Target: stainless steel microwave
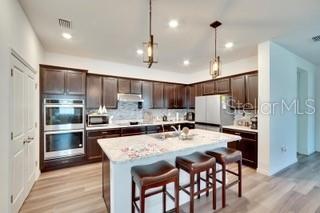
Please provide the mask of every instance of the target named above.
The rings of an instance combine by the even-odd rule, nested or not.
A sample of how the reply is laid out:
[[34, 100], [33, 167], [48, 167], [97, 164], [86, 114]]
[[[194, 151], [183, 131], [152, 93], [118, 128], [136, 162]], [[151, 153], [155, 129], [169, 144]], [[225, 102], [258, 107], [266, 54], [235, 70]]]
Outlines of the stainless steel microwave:
[[90, 114], [92, 115], [88, 115], [88, 122], [87, 120], [88, 126], [92, 126], [105, 125], [109, 124], [109, 116], [104, 114]]

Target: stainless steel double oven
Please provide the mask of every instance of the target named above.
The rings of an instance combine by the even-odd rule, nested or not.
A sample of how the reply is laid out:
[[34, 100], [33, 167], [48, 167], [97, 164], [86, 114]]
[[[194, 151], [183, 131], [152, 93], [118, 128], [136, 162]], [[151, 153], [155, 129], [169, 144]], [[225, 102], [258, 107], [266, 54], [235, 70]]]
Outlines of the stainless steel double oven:
[[85, 133], [84, 129], [85, 125], [85, 113], [84, 100], [80, 99], [44, 99], [43, 111], [44, 115], [44, 157], [46, 160], [69, 156], [80, 155], [85, 153]]

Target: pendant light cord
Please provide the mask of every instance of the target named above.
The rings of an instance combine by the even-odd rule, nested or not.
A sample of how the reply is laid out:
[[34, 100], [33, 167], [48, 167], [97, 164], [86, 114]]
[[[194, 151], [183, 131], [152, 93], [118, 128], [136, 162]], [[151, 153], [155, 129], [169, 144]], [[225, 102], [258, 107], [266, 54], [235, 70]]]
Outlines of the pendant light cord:
[[153, 0], [149, 0], [149, 34], [151, 38], [152, 31], [151, 26], [152, 28], [151, 24], [152, 20], [152, 5], [151, 1]]
[[216, 59], [216, 55], [217, 45], [216, 47], [217, 41], [217, 28], [215, 28], [215, 57]]

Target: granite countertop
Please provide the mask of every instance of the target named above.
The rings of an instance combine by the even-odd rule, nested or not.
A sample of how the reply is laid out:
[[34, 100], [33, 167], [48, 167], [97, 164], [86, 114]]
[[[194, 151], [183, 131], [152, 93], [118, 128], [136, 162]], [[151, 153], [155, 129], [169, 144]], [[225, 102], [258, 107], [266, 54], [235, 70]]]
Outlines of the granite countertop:
[[103, 151], [113, 163], [121, 163], [130, 162], [156, 156], [159, 156], [171, 153], [187, 150], [192, 150], [196, 151], [196, 148], [203, 148], [207, 147], [210, 148], [214, 144], [225, 143], [240, 140], [241, 138], [240, 136], [198, 129], [190, 130], [189, 134], [192, 138], [185, 140], [181, 140], [177, 137], [173, 137], [174, 132], [165, 133], [170, 137], [164, 140], [159, 137], [162, 133], [155, 134], [134, 136], [114, 138], [102, 139], [98, 140], [98, 142], [101, 147]]
[[160, 121], [162, 122], [158, 121], [148, 123], [144, 123], [142, 122], [136, 125], [130, 125], [129, 122], [123, 123], [116, 123], [105, 125], [98, 126], [94, 126], [86, 127], [86, 130], [90, 131], [91, 130], [101, 130], [108, 129], [121, 128], [132, 127], [149, 126], [163, 125], [174, 124], [185, 123], [189, 123], [193, 124], [196, 122], [192, 121], [180, 120], [182, 121], [165, 121], [167, 122]]
[[233, 125], [229, 125], [227, 126], [222, 126], [222, 128], [229, 129], [239, 130], [242, 131], [246, 131], [258, 133], [258, 129], [251, 129], [250, 127], [242, 126]]

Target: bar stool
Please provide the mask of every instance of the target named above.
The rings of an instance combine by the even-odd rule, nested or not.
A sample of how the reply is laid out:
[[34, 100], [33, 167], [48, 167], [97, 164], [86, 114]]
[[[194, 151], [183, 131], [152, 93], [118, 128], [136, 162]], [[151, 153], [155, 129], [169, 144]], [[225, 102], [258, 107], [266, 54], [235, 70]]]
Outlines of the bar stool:
[[[179, 211], [179, 174], [178, 169], [166, 161], [160, 161], [155, 163], [147, 165], [137, 166], [131, 167], [132, 185], [132, 198], [131, 202], [132, 208], [132, 213], [134, 213], [136, 208], [140, 213], [145, 213], [145, 198], [149, 197], [156, 194], [161, 193], [163, 194], [163, 212], [166, 212], [166, 195], [175, 202], [175, 212], [178, 213]], [[166, 185], [170, 183], [174, 183], [175, 187], [175, 197], [168, 193], [166, 189]], [[156, 188], [161, 187], [163, 188], [149, 193], [145, 193], [149, 189]], [[136, 184], [140, 191], [140, 197], [136, 197]], [[136, 202], [140, 200], [140, 209]]]
[[[238, 183], [238, 196], [241, 197], [242, 195], [242, 155], [241, 151], [236, 150], [229, 148], [221, 147], [223, 148], [219, 148], [209, 151], [205, 153], [215, 158], [218, 164], [222, 166], [221, 170], [216, 171], [216, 173], [222, 172], [222, 180], [218, 180], [218, 178], [216, 181], [222, 184], [222, 207], [225, 208], [226, 204], [226, 189], [227, 189], [234, 185]], [[226, 185], [226, 172], [227, 172], [234, 175], [238, 177], [238, 180], [237, 180]], [[236, 173], [230, 170], [226, 169], [226, 166], [232, 163], [237, 163], [238, 165], [238, 173]]]
[[[211, 168], [214, 172], [216, 167], [215, 158], [199, 152], [195, 152], [191, 154], [184, 156], [180, 156], [176, 158], [176, 167], [180, 170], [181, 169], [190, 174], [190, 183], [179, 187], [181, 191], [182, 190], [190, 196], [190, 213], [194, 213], [194, 196], [198, 195], [199, 200], [201, 193], [206, 192], [206, 196], [209, 196], [209, 190], [212, 189], [213, 191], [213, 209], [216, 209], [216, 189], [215, 172], [212, 175], [213, 180], [210, 184], [209, 177], [209, 172]], [[204, 189], [200, 189], [200, 181], [204, 181], [206, 183], [206, 187]], [[201, 172], [206, 172], [206, 180], [200, 176]], [[197, 192], [194, 191], [194, 185], [197, 184]], [[197, 179], [195, 183], [195, 175], [197, 175]], [[190, 190], [185, 190], [190, 186]]]

